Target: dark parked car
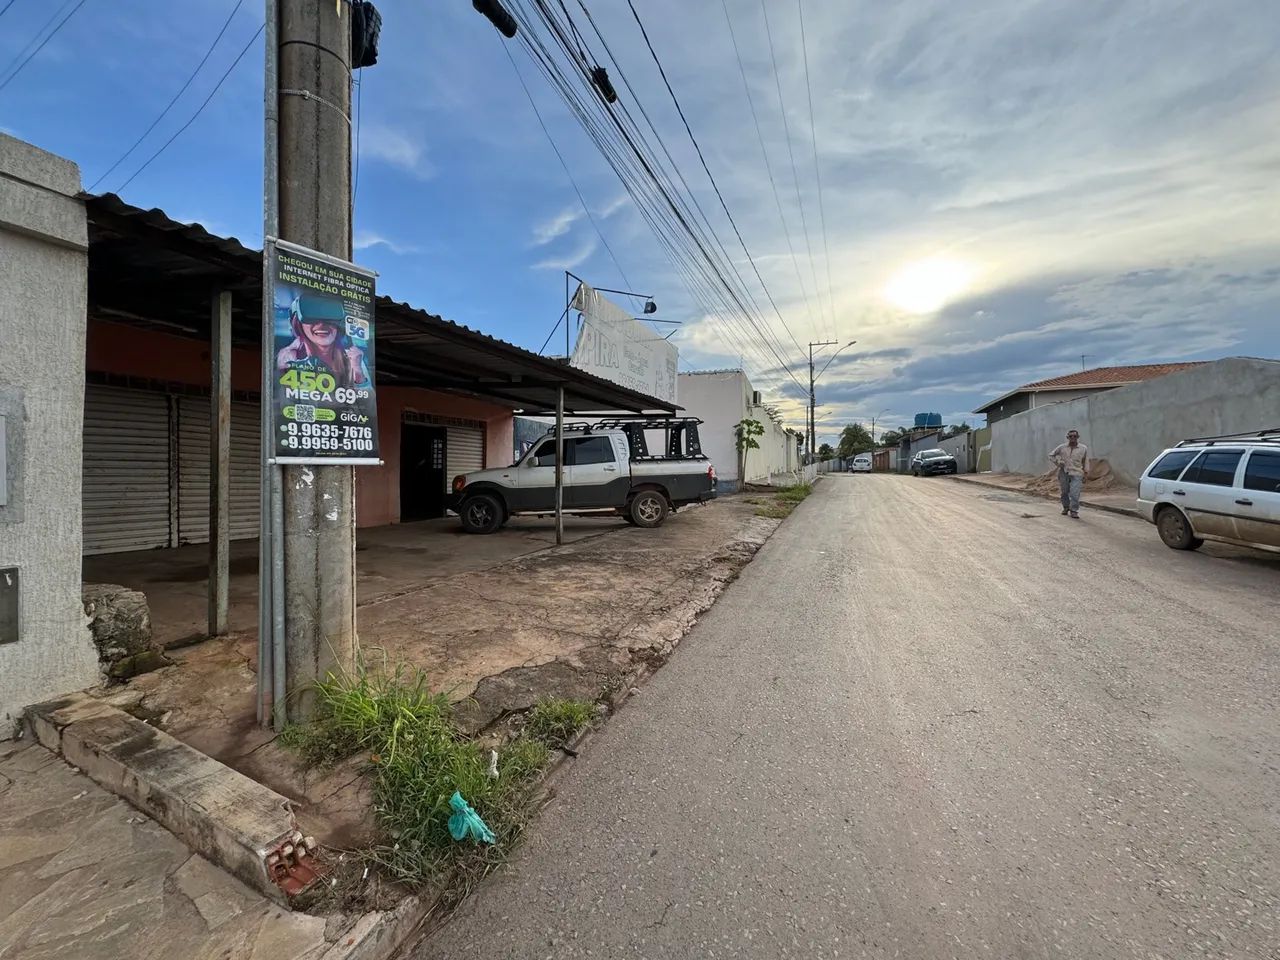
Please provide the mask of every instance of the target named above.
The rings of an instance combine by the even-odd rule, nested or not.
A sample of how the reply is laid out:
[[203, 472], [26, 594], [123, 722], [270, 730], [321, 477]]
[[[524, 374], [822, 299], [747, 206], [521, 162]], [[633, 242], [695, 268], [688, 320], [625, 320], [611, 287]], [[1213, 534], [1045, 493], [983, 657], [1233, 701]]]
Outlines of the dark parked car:
[[956, 474], [958, 470], [957, 461], [953, 456], [940, 449], [932, 449], [919, 452], [912, 459], [910, 464], [912, 476], [920, 476], [942, 474]]

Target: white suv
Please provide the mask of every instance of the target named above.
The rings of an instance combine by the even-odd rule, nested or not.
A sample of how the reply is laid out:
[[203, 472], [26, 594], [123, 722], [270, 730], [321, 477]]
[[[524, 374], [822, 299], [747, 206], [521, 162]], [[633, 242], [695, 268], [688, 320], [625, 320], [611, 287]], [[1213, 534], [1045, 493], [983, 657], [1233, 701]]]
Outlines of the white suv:
[[1145, 518], [1156, 525], [1162, 540], [1171, 548], [1184, 550], [1200, 548], [1205, 539], [1225, 541], [1280, 552], [1280, 430], [1269, 430], [1255, 434], [1188, 440], [1163, 452], [1145, 471], [1140, 481], [1138, 507]]

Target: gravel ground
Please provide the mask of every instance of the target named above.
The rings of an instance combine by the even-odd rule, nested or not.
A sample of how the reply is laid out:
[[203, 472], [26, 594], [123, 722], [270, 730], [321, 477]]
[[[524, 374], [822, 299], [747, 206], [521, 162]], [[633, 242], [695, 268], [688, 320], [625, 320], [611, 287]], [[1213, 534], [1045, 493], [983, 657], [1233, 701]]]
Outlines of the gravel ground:
[[570, 770], [519, 855], [414, 954], [417, 958], [1038, 957], [1095, 958], [1280, 957], [1280, 726], [1277, 715], [1280, 625], [1280, 557], [1211, 546], [1193, 555], [1167, 550], [1147, 523], [1096, 511], [1072, 522], [1043, 500], [957, 482], [880, 476], [830, 477], [779, 531], [686, 639], [670, 663], [623, 708]]

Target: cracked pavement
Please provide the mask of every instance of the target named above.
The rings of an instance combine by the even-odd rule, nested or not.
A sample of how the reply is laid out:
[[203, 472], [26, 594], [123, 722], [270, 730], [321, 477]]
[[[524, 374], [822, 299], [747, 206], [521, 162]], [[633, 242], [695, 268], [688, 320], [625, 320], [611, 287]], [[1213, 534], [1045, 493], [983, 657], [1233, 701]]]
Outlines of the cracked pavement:
[[1068, 522], [1032, 498], [944, 480], [873, 475], [826, 478], [765, 546], [659, 671], [568, 767], [522, 849], [413, 954], [415, 960], [454, 958], [1040, 958], [1268, 958], [1280, 957], [1280, 557], [1213, 544], [1192, 555], [1169, 551], [1146, 522], [1098, 511]]

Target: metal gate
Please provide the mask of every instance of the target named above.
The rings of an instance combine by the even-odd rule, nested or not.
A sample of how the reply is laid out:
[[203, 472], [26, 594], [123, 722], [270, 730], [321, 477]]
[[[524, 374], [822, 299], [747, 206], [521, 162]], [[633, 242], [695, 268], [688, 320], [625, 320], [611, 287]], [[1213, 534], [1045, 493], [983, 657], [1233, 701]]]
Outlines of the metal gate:
[[170, 500], [170, 426], [168, 397], [163, 393], [124, 389], [90, 384], [86, 386], [83, 443], [83, 552], [90, 555], [170, 546], [171, 531]]
[[[178, 398], [178, 543], [196, 543], [209, 541], [209, 490], [211, 470], [210, 431], [210, 400], [206, 397], [182, 396]], [[230, 459], [230, 538], [235, 539], [251, 539], [258, 535], [260, 501], [259, 496], [259, 409], [256, 404], [231, 403]]]

